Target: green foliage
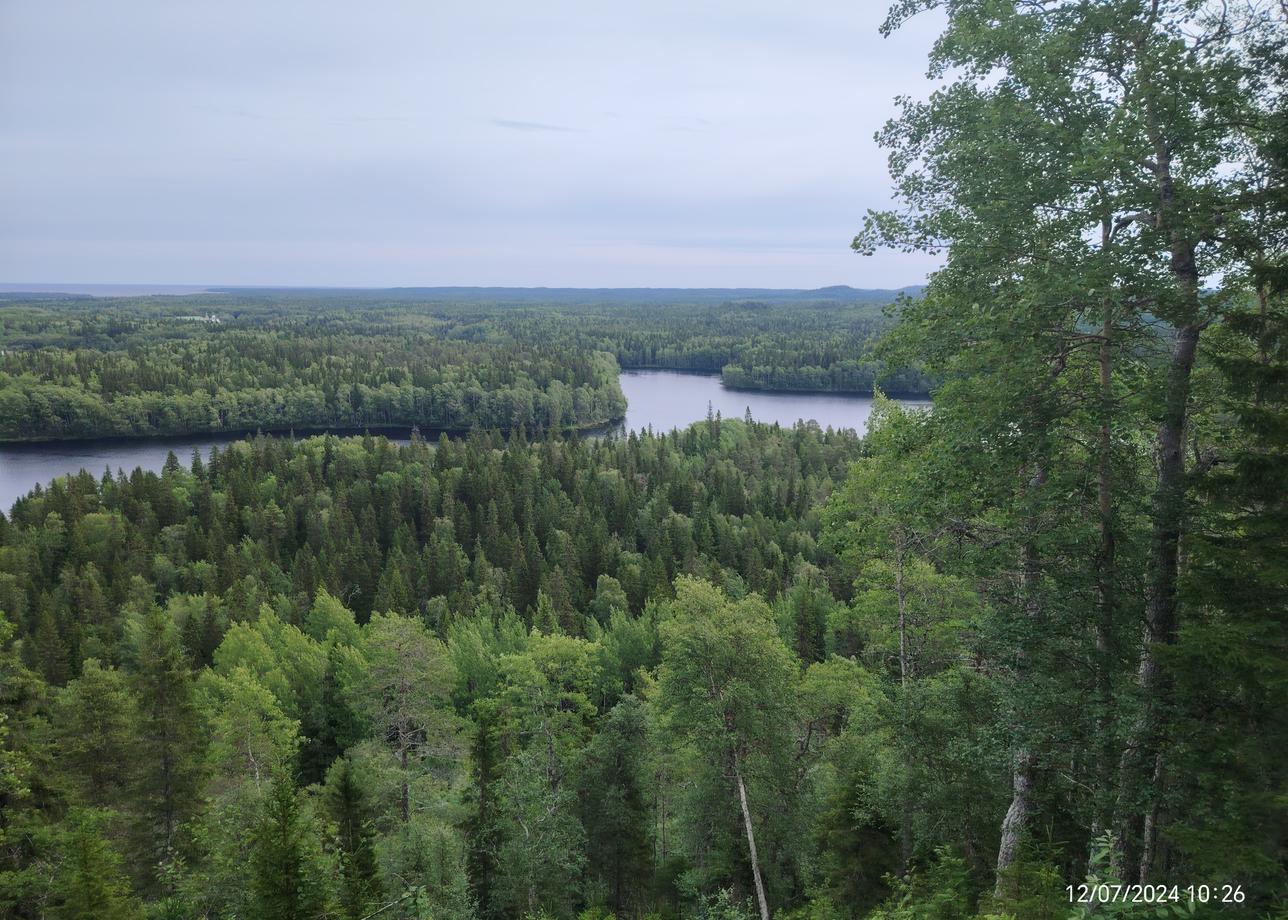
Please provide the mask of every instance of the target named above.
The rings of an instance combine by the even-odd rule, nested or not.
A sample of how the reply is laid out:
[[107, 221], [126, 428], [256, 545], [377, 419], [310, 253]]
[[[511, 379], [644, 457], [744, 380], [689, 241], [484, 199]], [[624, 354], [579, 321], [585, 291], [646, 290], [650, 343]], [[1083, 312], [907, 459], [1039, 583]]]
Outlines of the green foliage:
[[[19, 501], [0, 528], [0, 913], [23, 920], [50, 917], [630, 918], [952, 920], [1199, 915], [1200, 905], [1069, 905], [1066, 886], [1124, 881], [1238, 883], [1242, 897], [1221, 916], [1256, 918], [1283, 909], [1288, 612], [1284, 149], [1285, 23], [1273, 4], [1210, 7], [1190, 0], [1067, 2], [904, 1], [886, 27], [928, 8], [946, 17], [930, 66], [946, 83], [923, 103], [909, 99], [883, 132], [903, 211], [873, 215], [855, 245], [947, 249], [947, 261], [876, 352], [873, 304], [839, 300], [633, 305], [595, 294], [559, 304], [442, 302], [425, 294], [209, 295], [203, 299], [15, 305], [0, 311], [0, 438], [409, 423], [471, 431], [467, 437], [248, 439], [161, 472], [67, 476]], [[932, 412], [906, 412], [879, 398], [868, 436], [717, 418], [665, 435], [565, 439], [565, 431], [621, 416], [617, 366], [719, 370], [731, 386], [839, 389], [923, 387], [919, 367], [942, 382]], [[192, 309], [216, 310], [219, 324], [181, 318]]]
[[[696, 894], [708, 895], [734, 880], [743, 881], [755, 871], [746, 837], [748, 817], [758, 841], [760, 859], [786, 867], [781, 883], [790, 885], [793, 880], [790, 867], [796, 856], [787, 844], [793, 835], [795, 787], [791, 754], [791, 727], [794, 721], [798, 664], [780, 638], [769, 607], [755, 594], [733, 602], [719, 588], [696, 579], [682, 578], [676, 582], [676, 596], [661, 627], [663, 653], [659, 670], [656, 700], [661, 731], [669, 749], [668, 764], [682, 790], [680, 833], [693, 869], [687, 883]], [[749, 811], [742, 811], [740, 795], [749, 799]]]
[[635, 697], [627, 697], [602, 716], [598, 730], [586, 748], [578, 779], [582, 823], [587, 837], [588, 870], [597, 883], [614, 915], [627, 916], [649, 903], [653, 855], [649, 835], [651, 814], [649, 805], [648, 779], [645, 767], [649, 754], [649, 727], [646, 706]]
[[136, 700], [120, 671], [103, 665], [96, 659], [88, 659], [82, 665], [81, 676], [57, 692], [52, 713], [50, 745], [70, 798], [84, 806], [109, 809], [122, 807], [130, 792], [129, 779], [137, 763], [137, 730], [139, 714]]
[[459, 756], [456, 721], [447, 701], [456, 676], [442, 643], [430, 635], [421, 622], [393, 614], [377, 615], [364, 627], [362, 648], [364, 660], [360, 674], [349, 687], [353, 709], [366, 719], [369, 741], [360, 748], [378, 795], [396, 801], [401, 823], [409, 822], [413, 814], [429, 807], [440, 782], [450, 782]]
[[[1181, 918], [1195, 916], [1197, 906], [1185, 900], [1163, 902], [1157, 905], [1133, 903], [1124, 899], [1109, 898], [1095, 901], [1075, 904], [1072, 910], [1067, 913], [1068, 920], [1089, 920], [1092, 916], [1126, 920], [1149, 917], [1164, 920], [1170, 917]], [[1093, 841], [1084, 884], [1093, 892], [1104, 886], [1112, 887], [1122, 884], [1112, 865], [1115, 847], [1112, 835], [1105, 834]]]
[[340, 876], [339, 906], [347, 920], [361, 920], [377, 909], [381, 894], [376, 865], [374, 821], [367, 794], [358, 780], [350, 760], [344, 757], [336, 760], [328, 770], [322, 801], [334, 826], [338, 849]]
[[[505, 335], [475, 335], [482, 325], [467, 318], [432, 317], [402, 308], [375, 310], [356, 320], [346, 308], [309, 317], [288, 303], [264, 299], [255, 310], [243, 303], [218, 323], [196, 322], [131, 301], [116, 302], [106, 313], [83, 313], [79, 303], [45, 304], [33, 311], [8, 309], [0, 321], [14, 328], [0, 363], [0, 440], [56, 439], [112, 435], [140, 436], [206, 432], [398, 426], [458, 430], [474, 427], [561, 429], [591, 427], [621, 418], [625, 408], [612, 355], [596, 351], [531, 347]], [[229, 309], [217, 297], [206, 309]], [[184, 301], [184, 312], [203, 306]]]
[[66, 836], [55, 890], [62, 896], [52, 907], [51, 915], [59, 920], [140, 920], [144, 915], [141, 904], [132, 896], [129, 882], [123, 871], [121, 855], [102, 837], [106, 814], [89, 810], [79, 810], [71, 813], [66, 822]]
[[149, 891], [159, 883], [159, 868], [185, 847], [184, 824], [197, 813], [202, 773], [203, 726], [194, 696], [190, 667], [178, 639], [177, 629], [154, 604], [129, 623], [129, 652], [133, 668], [132, 681], [140, 715], [133, 788], [131, 794], [132, 839], [131, 864], [148, 882]]
[[309, 816], [301, 806], [298, 793], [288, 771], [276, 771], [262, 806], [262, 813], [252, 838], [250, 883], [253, 916], [279, 918], [283, 920], [310, 920], [323, 915], [328, 907], [327, 872]]
[[[191, 468], [117, 478], [73, 477], [23, 501], [0, 533], [0, 589], [22, 616], [6, 646], [6, 841], [0, 893], [29, 914], [60, 848], [58, 829], [68, 806], [111, 805], [104, 838], [124, 855], [133, 883], [158, 915], [254, 915], [248, 862], [280, 772], [324, 785], [322, 812], [300, 800], [301, 832], [334, 863], [336, 909], [353, 914], [393, 902], [410, 917], [423, 902], [446, 914], [505, 916], [538, 906], [564, 915], [596, 902], [628, 914], [679, 902], [677, 841], [701, 827], [672, 814], [698, 776], [713, 802], [730, 804], [730, 787], [692, 755], [676, 770], [659, 751], [650, 695], [662, 654], [659, 625], [672, 617], [673, 573], [704, 574], [732, 587], [774, 642], [782, 618], [819, 623], [834, 562], [819, 547], [820, 522], [813, 512], [861, 449], [851, 435], [727, 422], [668, 435], [596, 442], [504, 439], [488, 434], [398, 448], [378, 439], [257, 440], [231, 446]], [[756, 821], [772, 861], [786, 861], [795, 818], [772, 807]], [[395, 569], [417, 600], [403, 616], [377, 609], [378, 574]], [[748, 754], [749, 796], [764, 809], [777, 787], [760, 783], [764, 757]], [[50, 692], [30, 668], [53, 658], [67, 684]], [[721, 838], [736, 875], [746, 871], [736, 824]], [[766, 863], [776, 901], [794, 897], [801, 867], [785, 881]], [[540, 596], [547, 596], [553, 629], [532, 633]], [[790, 505], [769, 484], [793, 482]], [[763, 590], [778, 606], [748, 599], [751, 587]]]
[[[937, 578], [948, 576], [983, 600], [956, 646], [987, 673], [998, 704], [993, 732], [1009, 746], [1006, 815], [997, 834], [996, 893], [1004, 896], [1026, 845], [1058, 839], [1059, 865], [1083, 861], [1093, 838], [1113, 827], [1115, 862], [1126, 881], [1181, 881], [1206, 872], [1255, 876], [1261, 910], [1283, 884], [1283, 846], [1264, 821], [1282, 824], [1283, 808], [1262, 793], [1281, 786], [1283, 773], [1263, 757], [1282, 740], [1282, 682], [1263, 648], [1284, 648], [1281, 512], [1282, 318], [1286, 207], [1282, 187], [1284, 16], [1272, 3], [1225, 9], [1181, 0], [1092, 3], [909, 2], [894, 4], [886, 30], [929, 8], [946, 16], [929, 64], [943, 85], [923, 101], [908, 96], [877, 139], [888, 149], [899, 210], [870, 214], [853, 247], [940, 251], [946, 258], [919, 301], [907, 304], [885, 357], [923, 367], [943, 379], [924, 441], [873, 438], [875, 460], [859, 467], [844, 531], [857, 575], [876, 557], [881, 591], [912, 546]], [[886, 516], [898, 523], [885, 548], [864, 542], [865, 519]], [[837, 639], [856, 646], [883, 639], [860, 614]], [[975, 842], [960, 849], [976, 873], [986, 864]]]
[[891, 897], [879, 908], [868, 915], [871, 920], [965, 920], [973, 915], [972, 905], [974, 901], [971, 883], [965, 861], [942, 849], [937, 854], [927, 870], [890, 879]]
[[[626, 406], [616, 379], [618, 367], [657, 367], [722, 373], [726, 386], [750, 389], [862, 392], [926, 393], [928, 382], [922, 374], [888, 369], [869, 353], [872, 340], [888, 325], [874, 305], [821, 300], [807, 304], [666, 304], [643, 310], [636, 304], [460, 304], [355, 293], [338, 302], [317, 294], [199, 295], [172, 302], [156, 298], [8, 303], [0, 313], [7, 348], [0, 356], [0, 441], [219, 432], [396, 427], [463, 431], [475, 427], [515, 430], [591, 428], [622, 418]], [[370, 301], [355, 312], [352, 297]]]

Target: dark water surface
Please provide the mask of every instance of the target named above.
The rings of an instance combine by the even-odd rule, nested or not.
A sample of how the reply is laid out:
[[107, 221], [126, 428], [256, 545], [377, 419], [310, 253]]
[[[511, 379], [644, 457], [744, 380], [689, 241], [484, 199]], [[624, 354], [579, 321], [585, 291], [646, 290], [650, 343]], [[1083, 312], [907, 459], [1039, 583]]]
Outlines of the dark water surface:
[[[800, 420], [814, 420], [824, 427], [864, 430], [873, 400], [855, 395], [782, 393], [730, 390], [723, 387], [718, 376], [665, 371], [629, 371], [621, 373], [621, 386], [629, 404], [625, 421], [615, 431], [652, 429], [658, 433], [705, 419], [709, 406], [726, 418], [742, 418], [749, 407], [755, 420], [791, 425]], [[238, 434], [204, 435], [131, 439], [119, 438], [0, 446], [0, 509], [7, 513], [16, 500], [38, 484], [47, 484], [52, 478], [86, 469], [99, 478], [106, 469], [131, 471], [137, 467], [159, 472], [171, 450], [186, 467], [195, 449], [207, 457], [211, 447], [240, 439]], [[381, 433], [405, 444], [409, 433], [405, 428]]]

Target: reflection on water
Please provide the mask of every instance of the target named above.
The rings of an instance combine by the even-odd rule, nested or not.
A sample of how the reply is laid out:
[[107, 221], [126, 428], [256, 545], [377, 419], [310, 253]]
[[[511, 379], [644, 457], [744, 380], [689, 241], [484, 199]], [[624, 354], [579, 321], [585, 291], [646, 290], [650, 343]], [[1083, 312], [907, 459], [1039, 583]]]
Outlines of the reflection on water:
[[[651, 427], [657, 433], [705, 419], [709, 408], [727, 418], [742, 418], [749, 408], [755, 420], [790, 425], [801, 419], [813, 419], [824, 427], [864, 430], [873, 401], [866, 397], [837, 394], [773, 393], [724, 389], [718, 376], [666, 371], [628, 371], [621, 374], [621, 385], [628, 402], [626, 419], [612, 431], [639, 431]], [[53, 477], [86, 469], [98, 478], [106, 469], [131, 471], [136, 467], [159, 472], [171, 450], [186, 467], [195, 449], [208, 456], [211, 447], [235, 441], [242, 435], [230, 434], [138, 439], [116, 439], [12, 445], [0, 445], [0, 508], [7, 513], [15, 500], [30, 491], [38, 483], [47, 484]], [[408, 430], [395, 428], [384, 433], [393, 440], [407, 442]], [[429, 440], [437, 436], [432, 432], [424, 432]]]
[[[726, 389], [718, 376], [651, 370], [622, 372], [620, 382], [629, 404], [623, 430], [638, 431], [651, 426], [654, 431], [665, 431], [704, 419], [709, 407], [725, 418], [743, 418], [748, 409], [755, 420], [791, 426], [800, 420], [815, 420], [821, 427], [846, 428], [864, 432], [872, 407], [872, 398], [850, 394], [766, 392]], [[929, 405], [923, 402], [907, 402], [908, 405]]]

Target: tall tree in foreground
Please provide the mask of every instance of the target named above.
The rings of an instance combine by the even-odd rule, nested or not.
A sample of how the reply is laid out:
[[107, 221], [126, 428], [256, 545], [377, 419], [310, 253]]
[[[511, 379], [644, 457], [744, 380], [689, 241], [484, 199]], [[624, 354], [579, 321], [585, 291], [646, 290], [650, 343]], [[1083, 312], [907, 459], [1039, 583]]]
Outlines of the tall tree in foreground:
[[[1080, 658], [1084, 632], [1095, 646], [1084, 692], [1101, 710], [1085, 746], [1096, 753], [1090, 830], [1116, 825], [1116, 869], [1129, 882], [1176, 876], [1177, 862], [1165, 852], [1176, 726], [1177, 642], [1196, 612], [1181, 588], [1200, 480], [1220, 458], [1208, 449], [1194, 379], [1203, 337], [1232, 317], [1249, 252], [1247, 228], [1281, 192], [1281, 177], [1257, 186], [1246, 179], [1268, 155], [1257, 141], [1274, 115], [1263, 48], [1282, 48], [1285, 9], [1269, 1], [1232, 6], [1192, 0], [903, 0], [892, 9], [886, 31], [927, 9], [943, 10], [948, 22], [931, 55], [931, 76], [947, 82], [925, 102], [903, 101], [903, 113], [881, 132], [904, 211], [871, 214], [854, 247], [867, 252], [881, 246], [945, 252], [947, 265], [934, 276], [923, 301], [904, 312], [904, 339], [911, 351], [949, 379], [935, 411], [964, 421], [1011, 415], [1004, 426], [974, 425], [980, 449], [995, 450], [1008, 440], [1028, 441], [1027, 475], [1010, 500], [999, 490], [988, 500], [1018, 522], [1028, 517], [1019, 566], [1031, 616], [1016, 618], [1014, 725], [1014, 792], [1003, 831], [997, 869], [1005, 873], [1029, 835], [1040, 779], [1054, 777], [1052, 753], [1076, 740], [1054, 716], [1059, 708], [1031, 705], [1034, 637], [1067, 636]], [[1139, 524], [1122, 470], [1151, 479]], [[1043, 589], [1053, 572], [1069, 572], [1068, 560], [1088, 573], [1067, 591]], [[1047, 403], [1043, 413], [1014, 389], [978, 386], [988, 379], [1008, 381]], [[1135, 690], [1124, 692], [1122, 658], [1136, 658]], [[1076, 536], [1074, 515], [1098, 523], [1098, 538]], [[1142, 607], [1125, 602], [1128, 583], [1143, 587]], [[1133, 459], [1132, 446], [1152, 442], [1151, 461]], [[1080, 463], [1096, 472], [1092, 488], [1080, 489]], [[1123, 552], [1134, 541], [1142, 547], [1138, 560]], [[1283, 233], [1261, 221], [1259, 233]]]
[[130, 779], [137, 763], [135, 755], [137, 708], [120, 672], [91, 658], [83, 663], [81, 676], [58, 691], [51, 726], [56, 761], [70, 796], [81, 804], [103, 809], [120, 808], [128, 798]]
[[590, 869], [607, 889], [609, 901], [615, 916], [629, 916], [631, 911], [644, 903], [650, 879], [647, 794], [644, 783], [647, 737], [647, 712], [636, 697], [626, 697], [603, 717], [598, 731], [587, 747], [581, 780], [584, 815]]
[[355, 707], [370, 721], [373, 752], [389, 761], [398, 820], [405, 825], [426, 803], [415, 800], [419, 781], [435, 772], [450, 774], [454, 771], [458, 752], [455, 718], [450, 711], [448, 696], [456, 676], [442, 643], [430, 635], [420, 621], [393, 614], [375, 615], [364, 629], [365, 669], [353, 693]]
[[[765, 831], [772, 806], [786, 806], [791, 796], [790, 762], [797, 663], [779, 636], [770, 608], [754, 595], [736, 603], [709, 583], [680, 577], [670, 619], [662, 625], [663, 652], [657, 701], [665, 731], [685, 755], [693, 786], [704, 801], [694, 798], [690, 819], [699, 823], [694, 836], [713, 852], [696, 858], [732, 875], [712, 881], [741, 883], [744, 865], [751, 877], [755, 899], [763, 920], [771, 916], [765, 871], [770, 862]], [[743, 867], [726, 862], [736, 851], [715, 829], [737, 826], [745, 839]]]

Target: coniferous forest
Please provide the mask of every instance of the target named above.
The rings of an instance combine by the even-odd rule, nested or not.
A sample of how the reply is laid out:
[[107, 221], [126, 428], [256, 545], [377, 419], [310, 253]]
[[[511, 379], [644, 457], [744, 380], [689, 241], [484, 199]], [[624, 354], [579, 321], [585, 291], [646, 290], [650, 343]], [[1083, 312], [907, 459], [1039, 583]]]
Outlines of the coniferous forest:
[[[893, 303], [820, 298], [512, 303], [453, 295], [229, 292], [127, 301], [28, 299], [0, 305], [0, 437], [8, 440], [231, 430], [422, 425], [456, 432], [400, 445], [381, 437], [260, 435], [145, 470], [61, 477], [0, 514], [0, 916], [60, 920], [170, 918], [908, 920], [1285, 916], [1288, 897], [1288, 12], [1280, 3], [1210, 4], [1189, 0], [905, 0], [891, 10], [886, 30], [931, 7], [945, 18], [930, 64], [935, 88], [883, 128], [897, 204], [857, 219], [856, 251], [931, 250], [946, 258], [925, 289]], [[709, 416], [684, 430], [594, 438], [576, 431], [622, 416], [619, 366], [720, 370], [729, 386], [933, 394], [932, 410], [910, 410], [880, 396], [866, 434]]]
[[[625, 406], [617, 381], [618, 368], [661, 368], [722, 374], [727, 386], [748, 389], [926, 395], [930, 381], [916, 370], [889, 367], [873, 353], [875, 340], [890, 324], [882, 309], [896, 303], [897, 292], [867, 292], [869, 300], [789, 299], [759, 291], [766, 299], [656, 304], [642, 299], [647, 292], [622, 292], [629, 300], [495, 301], [459, 302], [460, 294], [411, 290], [404, 292], [373, 291], [203, 294], [177, 297], [11, 299], [0, 312], [0, 327], [10, 347], [0, 354], [0, 440], [49, 440], [92, 437], [410, 426], [464, 432], [471, 428], [588, 429], [621, 419]], [[676, 291], [676, 297], [697, 297], [702, 291]]]

